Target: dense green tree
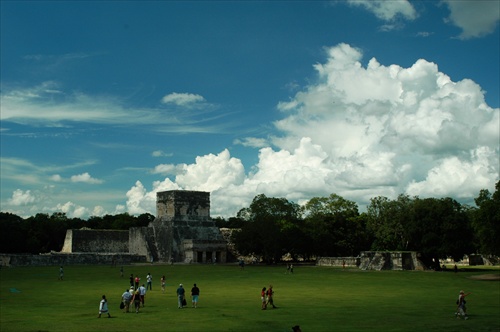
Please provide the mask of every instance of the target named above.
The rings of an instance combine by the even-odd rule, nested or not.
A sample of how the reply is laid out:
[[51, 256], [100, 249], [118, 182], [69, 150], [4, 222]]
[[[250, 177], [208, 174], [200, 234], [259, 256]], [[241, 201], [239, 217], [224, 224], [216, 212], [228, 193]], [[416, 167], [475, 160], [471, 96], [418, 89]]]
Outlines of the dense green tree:
[[276, 262], [286, 253], [296, 246], [292, 239], [288, 239], [286, 232], [294, 229], [294, 224], [300, 219], [300, 207], [295, 203], [289, 201], [284, 198], [269, 198], [262, 193], [254, 198], [249, 207], [239, 211], [238, 218], [246, 221], [240, 231], [233, 234], [233, 236], [237, 250], [244, 254], [254, 254], [261, 257], [268, 262]]
[[12, 213], [8, 213], [0, 212], [0, 227], [2, 230], [0, 233], [0, 253], [26, 253], [26, 241], [27, 225], [22, 218]]
[[368, 228], [375, 238], [371, 248], [374, 250], [407, 250], [408, 246], [408, 236], [406, 226], [407, 221], [412, 209], [412, 200], [406, 195], [399, 195], [396, 200], [389, 200], [388, 198], [379, 196], [371, 199], [371, 202], [367, 209], [368, 224]]
[[486, 189], [481, 190], [478, 197], [474, 200], [478, 208], [472, 210], [472, 226], [475, 232], [476, 238], [479, 244], [479, 250], [482, 254], [491, 255], [500, 255], [500, 181], [498, 181], [495, 186], [496, 189], [493, 195]]
[[366, 244], [366, 224], [363, 218], [359, 218], [358, 208], [356, 203], [345, 199], [336, 194], [332, 194], [328, 197], [314, 197], [304, 206], [305, 222], [305, 229], [306, 233], [311, 240], [313, 244], [312, 252], [316, 255], [321, 256], [348, 256], [357, 255], [360, 250], [367, 250]]
[[451, 257], [457, 260], [462, 259], [465, 254], [470, 254], [474, 251], [472, 243], [470, 224], [466, 210], [456, 201], [450, 198], [441, 198], [443, 199], [430, 198], [422, 199], [416, 198], [414, 201], [413, 212], [410, 217], [407, 227], [410, 238], [408, 249], [418, 251], [422, 254], [422, 258], [426, 264], [439, 268], [439, 259]]

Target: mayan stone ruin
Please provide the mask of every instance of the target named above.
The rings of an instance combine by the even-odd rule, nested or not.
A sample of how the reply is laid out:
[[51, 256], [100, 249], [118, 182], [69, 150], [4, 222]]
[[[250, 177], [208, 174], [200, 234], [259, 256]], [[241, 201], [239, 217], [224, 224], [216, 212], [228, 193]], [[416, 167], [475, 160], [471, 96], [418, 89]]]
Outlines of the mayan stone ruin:
[[[67, 230], [64, 246], [61, 253], [76, 255], [81, 254], [111, 255], [124, 254], [135, 256], [137, 260], [169, 263], [173, 262], [194, 263], [225, 263], [227, 259], [227, 243], [213, 221], [210, 216], [210, 192], [171, 190], [157, 193], [156, 209], [157, 213], [155, 220], [146, 227], [137, 227], [131, 228], [127, 231], [111, 230], [93, 230], [89, 229]], [[110, 256], [111, 260], [116, 259]]]

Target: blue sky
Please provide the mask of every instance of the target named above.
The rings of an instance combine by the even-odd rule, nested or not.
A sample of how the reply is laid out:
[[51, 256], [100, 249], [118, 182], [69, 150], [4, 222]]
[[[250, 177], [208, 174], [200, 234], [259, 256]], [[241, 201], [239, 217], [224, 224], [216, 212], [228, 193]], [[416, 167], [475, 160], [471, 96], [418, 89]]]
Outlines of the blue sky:
[[500, 70], [499, 31], [500, 1], [270, 1], [266, 2], [208, 1], [181, 2], [165, 1], [1, 1], [1, 198], [1, 210], [26, 217], [38, 213], [64, 212], [71, 217], [87, 218], [93, 215], [154, 212], [156, 191], [179, 189], [210, 191], [212, 216], [232, 217], [258, 194], [285, 198], [303, 205], [310, 198], [335, 193], [358, 204], [362, 210], [376, 195], [394, 198], [403, 193], [425, 197], [451, 197], [470, 205], [481, 189], [493, 190], [499, 178], [499, 84]]

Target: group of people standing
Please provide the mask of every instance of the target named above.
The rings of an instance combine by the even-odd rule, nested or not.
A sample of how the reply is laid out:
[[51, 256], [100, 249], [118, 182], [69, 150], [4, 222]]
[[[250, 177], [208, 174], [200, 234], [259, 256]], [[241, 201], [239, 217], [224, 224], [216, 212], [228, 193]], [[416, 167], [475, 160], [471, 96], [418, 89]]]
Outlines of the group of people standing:
[[278, 308], [274, 305], [273, 296], [274, 295], [273, 286], [269, 284], [269, 288], [263, 287], [261, 291], [261, 301], [262, 305], [261, 308], [262, 310], [266, 310], [268, 305], [271, 305], [273, 309], [274, 308]]

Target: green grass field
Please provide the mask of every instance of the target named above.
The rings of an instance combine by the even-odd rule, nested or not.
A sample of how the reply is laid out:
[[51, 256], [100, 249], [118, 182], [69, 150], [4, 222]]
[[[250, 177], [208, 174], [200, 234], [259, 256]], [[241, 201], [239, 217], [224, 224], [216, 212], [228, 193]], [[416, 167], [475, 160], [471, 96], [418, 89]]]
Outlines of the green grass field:
[[[500, 274], [498, 268], [487, 270], [467, 270], [458, 272], [376, 271], [307, 266], [297, 266], [292, 275], [286, 275], [284, 266], [248, 266], [242, 271], [236, 265], [162, 265], [124, 266], [124, 278], [120, 278], [119, 267], [99, 266], [65, 266], [64, 281], [58, 281], [58, 267], [1, 268], [0, 273], [0, 331], [253, 331], [292, 331], [292, 325], [300, 325], [304, 332], [335, 331], [500, 331], [500, 281], [474, 280], [471, 276], [489, 273]], [[139, 314], [122, 312], [119, 308], [121, 295], [128, 286], [128, 274], [138, 274], [144, 282], [148, 271], [153, 275], [153, 290], [147, 293], [145, 305]], [[192, 309], [188, 298], [188, 308], [178, 309], [175, 292], [179, 283], [183, 283], [188, 292], [195, 282], [201, 289], [199, 308]], [[473, 293], [467, 298], [469, 321], [455, 319], [455, 301], [461, 289]], [[276, 309], [260, 310], [260, 289], [270, 284], [274, 285]], [[107, 296], [112, 318], [97, 318], [99, 301], [103, 293]], [[159, 282], [161, 275], [166, 275], [167, 287], [165, 294], [161, 292]]]

